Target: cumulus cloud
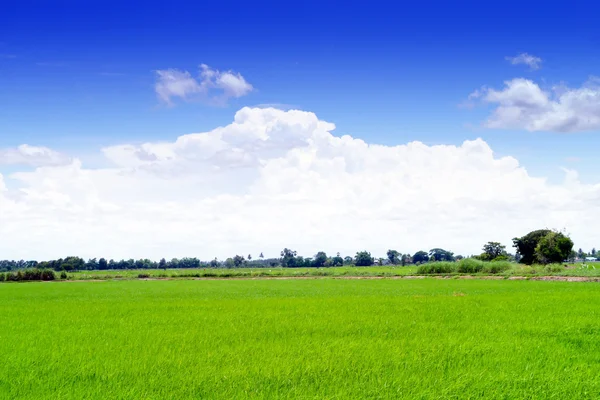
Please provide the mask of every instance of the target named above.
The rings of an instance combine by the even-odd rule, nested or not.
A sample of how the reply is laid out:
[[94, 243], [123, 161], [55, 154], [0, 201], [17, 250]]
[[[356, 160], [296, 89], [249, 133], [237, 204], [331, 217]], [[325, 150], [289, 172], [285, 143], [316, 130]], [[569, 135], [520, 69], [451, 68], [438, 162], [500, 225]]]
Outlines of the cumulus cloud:
[[364, 248], [381, 257], [389, 247], [410, 253], [439, 246], [464, 254], [479, 253], [484, 242], [494, 240], [510, 245], [510, 238], [540, 227], [567, 228], [579, 246], [589, 248], [598, 244], [597, 230], [587, 221], [600, 219], [600, 185], [581, 184], [575, 171], [566, 170], [563, 184], [550, 184], [543, 178], [530, 176], [514, 157], [497, 157], [488, 144], [479, 138], [456, 145], [428, 146], [417, 141], [395, 146], [374, 145], [348, 135], [334, 136], [334, 125], [307, 111], [245, 108], [237, 112], [231, 124], [207, 132], [184, 135], [171, 142], [150, 142], [140, 145], [126, 144], [102, 149], [110, 166], [91, 170], [75, 160], [68, 164], [15, 173], [0, 179], [0, 253], [3, 257], [46, 258], [76, 254], [86, 257], [172, 257], [195, 256], [206, 259], [252, 253], [275, 257], [284, 246], [308, 256], [319, 250], [350, 255]]
[[517, 65], [522, 64], [529, 66], [531, 70], [537, 70], [541, 68], [542, 59], [538, 57], [531, 55], [527, 53], [522, 53], [514, 57], [506, 57], [504, 58], [513, 65]]
[[46, 166], [55, 166], [70, 163], [70, 158], [65, 155], [48, 148], [32, 146], [26, 144], [13, 148], [0, 149], [0, 165], [26, 165], [35, 167]]
[[579, 88], [572, 88], [562, 85], [558, 85], [546, 90], [542, 89], [538, 84], [528, 79], [518, 78], [504, 82], [505, 87], [499, 90], [485, 87], [474, 92], [469, 97], [469, 101], [477, 100], [497, 106], [484, 124], [487, 128], [518, 129], [523, 129], [531, 131], [575, 132], [600, 129], [600, 86], [597, 78], [592, 78]]
[[180, 98], [184, 100], [194, 99], [199, 97], [212, 103], [217, 104], [224, 104], [231, 98], [237, 98], [242, 97], [248, 94], [254, 89], [252, 85], [246, 81], [242, 75], [231, 70], [222, 72], [211, 68], [206, 64], [202, 64], [197, 78], [187, 71], [182, 71], [177, 69], [157, 70], [156, 77], [155, 90], [159, 99], [169, 105], [173, 105], [173, 98]]

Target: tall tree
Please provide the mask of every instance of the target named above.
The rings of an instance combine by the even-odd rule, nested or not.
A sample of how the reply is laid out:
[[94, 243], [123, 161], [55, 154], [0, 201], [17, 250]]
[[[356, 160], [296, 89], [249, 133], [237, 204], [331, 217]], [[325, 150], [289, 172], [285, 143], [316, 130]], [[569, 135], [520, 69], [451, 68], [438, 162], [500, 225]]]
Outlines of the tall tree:
[[289, 249], [287, 248], [283, 248], [285, 249], [281, 251], [281, 265], [284, 267], [296, 267], [296, 265], [297, 259], [296, 261], [297, 252]]
[[399, 263], [400, 257], [400, 252], [391, 249], [387, 251], [387, 257], [391, 265], [396, 265]]
[[237, 255], [233, 258], [233, 263], [235, 267], [240, 267], [244, 264], [245, 260], [243, 256]]
[[517, 254], [521, 257], [520, 262], [526, 264], [540, 263], [544, 264], [552, 262], [561, 262], [569, 258], [572, 250], [573, 244], [572, 240], [567, 236], [560, 232], [553, 231], [546, 229], [533, 231], [522, 237], [513, 239], [513, 245], [517, 250]]
[[488, 260], [493, 260], [506, 253], [505, 250], [506, 248], [507, 247], [498, 242], [487, 242], [483, 247], [483, 251], [485, 255], [486, 255]]
[[423, 251], [418, 251], [412, 256], [413, 263], [417, 264], [424, 263], [429, 261], [429, 256], [427, 252]]
[[371, 266], [373, 265], [375, 261], [370, 252], [364, 251], [360, 251], [362, 252], [357, 252], [355, 258], [355, 265], [358, 266]]
[[435, 261], [454, 261], [454, 256], [452, 252], [439, 248], [435, 248], [430, 250], [429, 255], [430, 260]]
[[312, 261], [312, 265], [317, 268], [324, 267], [328, 259], [328, 258], [325, 252], [321, 251], [319, 251], [315, 256], [313, 260]]
[[535, 254], [537, 261], [543, 264], [552, 263], [560, 263], [568, 258], [573, 246], [572, 240], [568, 237], [558, 232], [552, 232], [541, 238], [536, 247]]

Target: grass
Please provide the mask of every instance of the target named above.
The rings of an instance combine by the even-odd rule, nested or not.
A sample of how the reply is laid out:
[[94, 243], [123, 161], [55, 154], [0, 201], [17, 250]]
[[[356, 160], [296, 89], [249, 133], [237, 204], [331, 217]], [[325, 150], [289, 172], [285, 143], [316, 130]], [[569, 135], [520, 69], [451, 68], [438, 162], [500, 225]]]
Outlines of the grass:
[[[447, 276], [467, 275], [484, 276], [488, 275], [533, 277], [546, 276], [574, 276], [594, 278], [600, 278], [600, 263], [580, 263], [566, 267], [562, 264], [538, 265], [528, 266], [505, 261], [497, 262], [485, 262], [473, 259], [464, 259], [457, 262], [433, 262], [420, 265], [400, 266], [382, 266], [360, 267], [349, 266], [325, 268], [245, 268], [223, 269], [208, 268], [188, 269], [151, 269], [79, 271], [66, 273], [56, 273], [56, 279], [64, 279], [65, 274], [68, 280], [121, 280], [144, 279], [175, 279], [198, 278], [235, 278], [290, 277], [399, 277], [417, 275], [440, 275]], [[0, 273], [0, 283], [6, 276], [19, 274], [13, 271], [12, 273]]]
[[596, 283], [465, 280], [345, 280], [323, 279], [316, 280], [132, 281], [22, 283], [0, 285], [0, 341], [3, 355], [0, 364], [0, 399], [165, 399], [209, 398], [213, 399], [276, 398], [328, 399], [387, 398], [433, 399], [472, 398], [500, 399], [545, 398], [591, 399], [600, 396], [600, 340], [600, 320], [599, 316], [600, 286]]
[[311, 277], [327, 276], [331, 277], [344, 276], [375, 276], [384, 277], [412, 275], [416, 273], [417, 267], [413, 266], [404, 267], [398, 266], [383, 266], [361, 267], [345, 266], [343, 267], [319, 268], [284, 268], [280, 267], [268, 268], [245, 268], [223, 269], [206, 268], [194, 269], [177, 269], [117, 270], [95, 271], [81, 271], [68, 273], [68, 279], [75, 280], [135, 279], [141, 276], [150, 278], [246, 278], [269, 277]]

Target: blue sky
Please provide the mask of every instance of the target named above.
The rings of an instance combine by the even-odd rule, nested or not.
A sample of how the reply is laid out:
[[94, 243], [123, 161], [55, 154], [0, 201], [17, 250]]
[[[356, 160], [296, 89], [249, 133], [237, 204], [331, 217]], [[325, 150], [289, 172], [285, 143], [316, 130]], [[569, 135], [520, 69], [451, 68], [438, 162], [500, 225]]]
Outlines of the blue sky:
[[[311, 111], [321, 120], [336, 124], [335, 135], [350, 135], [370, 143], [391, 146], [418, 140], [429, 146], [439, 144], [460, 146], [465, 140], [481, 138], [500, 156], [514, 156], [532, 176], [546, 177], [550, 183], [561, 183], [565, 175], [559, 167], [576, 168], [583, 184], [596, 183], [600, 103], [592, 98], [600, 93], [591, 77], [600, 75], [600, 32], [596, 20], [600, 7], [592, 2], [438, 2], [434, 1], [353, 3], [345, 2], [216, 2], [156, 3], [99, 1], [47, 2], [23, 1], [3, 5], [0, 32], [0, 150], [26, 144], [45, 148], [83, 160], [84, 167], [98, 168], [107, 166], [101, 148], [127, 144], [174, 142], [179, 136], [195, 132], [206, 132], [231, 123], [236, 112], [245, 106], [269, 105]], [[157, 71], [188, 71], [198, 86], [200, 65], [207, 64], [214, 75], [231, 71], [252, 86], [240, 96], [231, 96], [219, 106], [198, 98], [182, 99], [175, 96], [170, 107], [156, 95]], [[557, 96], [554, 87], [561, 86], [579, 100], [557, 111], [547, 111], [564, 104], [555, 97], [552, 103], [539, 98], [539, 90]], [[0, 165], [6, 185], [11, 186], [11, 174], [37, 167], [6, 162]], [[514, 111], [515, 105], [525, 116], [521, 123], [504, 116], [491, 122], [495, 112]], [[526, 55], [539, 58], [538, 68], [510, 62], [508, 58]], [[555, 122], [566, 115], [576, 119], [576, 126]], [[479, 89], [480, 97], [468, 97]]]
[[[591, 3], [506, 2], [491, 5], [486, 2], [402, 2], [376, 2], [372, 5], [308, 1], [292, 5], [282, 2], [245, 3], [193, 2], [169, 5], [127, 2], [21, 2], [4, 5], [4, 22], [0, 28], [0, 87], [0, 132], [3, 146], [25, 142], [67, 149], [92, 143], [111, 144], [124, 140], [146, 140], [205, 130], [228, 122], [240, 106], [268, 103], [293, 105], [316, 113], [321, 118], [336, 123], [338, 134], [349, 134], [383, 144], [395, 144], [417, 139], [429, 143], [458, 143], [466, 138], [483, 137], [499, 154], [514, 154], [533, 169], [539, 164], [577, 156], [584, 162], [594, 157], [597, 141], [594, 134], [561, 135], [474, 129], [486, 115], [482, 110], [464, 110], [457, 107], [469, 93], [483, 85], [501, 87], [502, 81], [520, 76], [550, 83], [565, 82], [577, 86], [598, 71], [600, 36], [593, 19], [598, 8]], [[232, 69], [241, 73], [257, 90], [221, 109], [193, 103], [170, 108], [159, 107], [153, 89], [155, 69], [177, 68], [192, 71], [202, 62], [218, 69]], [[503, 58], [525, 52], [543, 58], [543, 68], [533, 72], [522, 66], [512, 66]]]

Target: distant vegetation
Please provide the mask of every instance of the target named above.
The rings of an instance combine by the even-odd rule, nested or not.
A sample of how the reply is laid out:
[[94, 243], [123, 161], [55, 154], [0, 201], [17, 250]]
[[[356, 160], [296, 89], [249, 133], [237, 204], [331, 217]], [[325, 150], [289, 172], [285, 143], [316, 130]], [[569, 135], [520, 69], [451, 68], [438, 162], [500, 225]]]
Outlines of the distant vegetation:
[[[586, 256], [581, 250], [577, 253], [572, 250], [573, 244], [570, 238], [563, 233], [544, 229], [533, 231], [522, 237], [512, 239], [516, 254], [507, 253], [505, 246], [497, 242], [487, 242], [482, 248], [482, 253], [465, 258], [450, 251], [440, 248], [434, 248], [428, 251], [419, 251], [412, 255], [392, 249], [388, 250], [385, 258], [374, 258], [369, 251], [359, 251], [352, 257], [348, 256], [344, 257], [338, 252], [335, 256], [329, 256], [323, 251], [317, 252], [314, 257], [299, 256], [296, 251], [286, 248], [281, 251], [279, 258], [265, 258], [262, 253], [257, 257], [237, 255], [222, 261], [217, 260], [203, 261], [197, 258], [186, 258], [154, 261], [149, 259], [109, 260], [102, 258], [85, 260], [79, 257], [68, 257], [61, 259], [38, 262], [34, 261], [0, 261], [0, 281], [43, 280], [56, 280], [55, 272], [121, 270], [214, 269], [254, 268], [323, 268], [349, 266], [366, 267], [377, 265], [406, 266], [412, 265], [419, 266], [417, 272], [422, 274], [433, 273], [498, 273], [510, 269], [510, 262], [519, 262], [527, 265], [560, 263], [566, 260]], [[590, 254], [595, 255], [595, 248]]]

